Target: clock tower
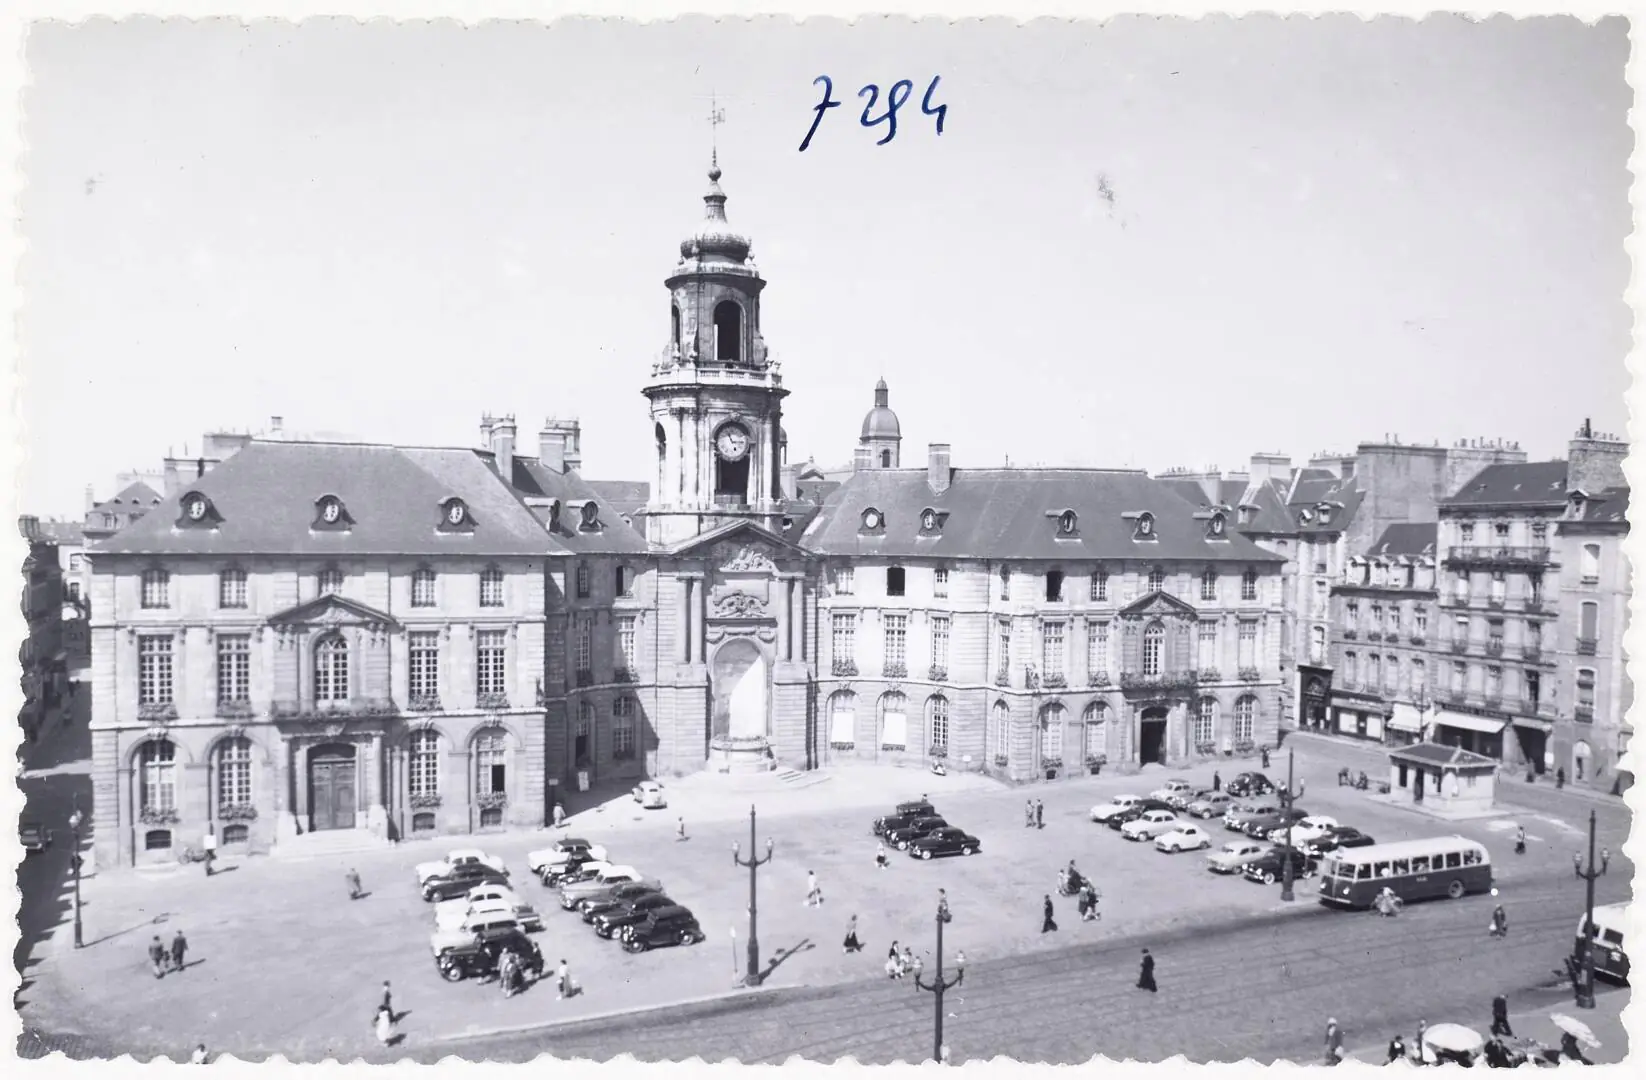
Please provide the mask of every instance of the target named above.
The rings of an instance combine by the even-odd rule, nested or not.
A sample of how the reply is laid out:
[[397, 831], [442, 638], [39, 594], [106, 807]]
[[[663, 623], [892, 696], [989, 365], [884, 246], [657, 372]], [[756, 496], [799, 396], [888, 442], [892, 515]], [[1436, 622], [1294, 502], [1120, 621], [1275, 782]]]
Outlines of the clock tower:
[[733, 521], [747, 521], [780, 532], [784, 440], [781, 427], [781, 402], [785, 395], [777, 361], [769, 356], [760, 328], [760, 296], [765, 284], [753, 260], [751, 242], [728, 225], [717, 159], [709, 171], [703, 221], [680, 245], [680, 259], [665, 282], [670, 294], [669, 337], [642, 391], [649, 398], [655, 445], [655, 481], [646, 514], [648, 540], [669, 547]]

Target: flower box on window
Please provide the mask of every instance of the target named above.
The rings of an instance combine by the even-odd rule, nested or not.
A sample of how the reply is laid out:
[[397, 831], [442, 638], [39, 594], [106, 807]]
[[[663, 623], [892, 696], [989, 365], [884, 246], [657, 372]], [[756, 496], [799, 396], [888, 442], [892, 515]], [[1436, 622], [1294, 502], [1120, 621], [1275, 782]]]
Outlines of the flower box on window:
[[1067, 677], [1064, 673], [1049, 673], [1043, 677], [1042, 683], [1044, 687], [1052, 689], [1060, 689], [1068, 686]]
[[442, 806], [442, 797], [438, 792], [412, 793], [408, 801], [411, 808], [418, 810], [434, 809]]
[[627, 747], [614, 749], [613, 758], [615, 760], [623, 761], [634, 760], [637, 753], [635, 747], [631, 746]]
[[635, 683], [637, 679], [635, 672], [631, 669], [627, 667], [617, 667], [614, 671], [614, 682], [619, 683]]
[[352, 718], [382, 718], [397, 715], [399, 711], [394, 702], [388, 699], [351, 699], [342, 701], [316, 702], [275, 702], [271, 708], [271, 717], [278, 720], [293, 720], [304, 721]]
[[577, 670], [574, 677], [575, 686], [579, 688], [585, 688], [593, 685], [593, 673], [589, 670]]
[[844, 677], [855, 676], [859, 673], [854, 660], [847, 658], [835, 658], [832, 662], [832, 674], [837, 677]]
[[1006, 687], [1010, 686], [1009, 671], [1002, 669], [996, 672], [994, 679], [994, 685], [1001, 687]]
[[439, 696], [435, 694], [417, 694], [411, 696], [408, 705], [408, 711], [420, 713], [437, 712], [441, 710], [442, 706]]
[[1040, 675], [1032, 665], [1025, 668], [1025, 687], [1028, 689], [1038, 689], [1041, 684]]
[[1085, 764], [1091, 775], [1098, 775], [1101, 769], [1107, 762], [1106, 754], [1100, 753], [1095, 754], [1090, 754], [1085, 757]]
[[1062, 757], [1053, 755], [1041, 758], [1041, 767], [1050, 770], [1060, 769], [1063, 764]]
[[906, 744], [882, 743], [880, 748], [882, 752], [902, 752], [906, 750]]
[[507, 694], [502, 692], [480, 693], [477, 698], [477, 708], [484, 710], [502, 710], [510, 708]]
[[1138, 672], [1123, 672], [1120, 677], [1120, 686], [1124, 689], [1193, 689], [1198, 679], [1197, 672], [1168, 672], [1151, 675]]
[[1215, 742], [1197, 742], [1195, 745], [1195, 753], [1203, 757], [1215, 756], [1216, 750]]
[[837, 741], [830, 743], [830, 749], [838, 751], [851, 751], [855, 749], [855, 743], [851, 741]]
[[1251, 754], [1255, 749], [1255, 743], [1249, 739], [1237, 739], [1234, 743], [1234, 749], [1237, 754]]
[[229, 702], [219, 701], [216, 706], [215, 712], [216, 718], [239, 720], [252, 718], [254, 714], [254, 709], [250, 702], [241, 701]]
[[883, 671], [884, 676], [888, 678], [906, 678], [908, 673], [906, 662], [897, 661], [884, 664]]
[[139, 706], [139, 719], [146, 722], [161, 722], [174, 721], [178, 719], [179, 713], [175, 704], [170, 702], [145, 703]]
[[1089, 686], [1096, 687], [1107, 687], [1110, 683], [1110, 677], [1107, 671], [1093, 671], [1088, 673], [1087, 681]]
[[1240, 680], [1249, 682], [1261, 680], [1262, 675], [1261, 669], [1254, 667], [1242, 667], [1239, 671], [1239, 676]]
[[1008, 755], [1002, 754], [996, 754], [993, 760], [995, 766], [1001, 768], [1007, 767], [1009, 763], [1009, 759]]
[[943, 682], [948, 680], [948, 672], [946, 668], [935, 664], [929, 668], [928, 675], [929, 680], [935, 682]]
[[1214, 683], [1221, 680], [1221, 673], [1216, 667], [1208, 667], [1200, 670], [1199, 675], [1200, 682]]
[[500, 809], [507, 805], [507, 796], [505, 792], [482, 792], [477, 797], [477, 805], [481, 810]]
[[235, 803], [221, 805], [218, 810], [218, 819], [228, 822], [237, 821], [251, 821], [256, 819], [258, 815], [256, 807], [249, 803]]
[[947, 746], [942, 744], [934, 744], [929, 749], [927, 754], [931, 757], [941, 759], [947, 758], [948, 754]]
[[140, 812], [139, 820], [142, 824], [158, 826], [176, 824], [181, 820], [177, 810], [168, 808], [161, 809], [145, 808]]

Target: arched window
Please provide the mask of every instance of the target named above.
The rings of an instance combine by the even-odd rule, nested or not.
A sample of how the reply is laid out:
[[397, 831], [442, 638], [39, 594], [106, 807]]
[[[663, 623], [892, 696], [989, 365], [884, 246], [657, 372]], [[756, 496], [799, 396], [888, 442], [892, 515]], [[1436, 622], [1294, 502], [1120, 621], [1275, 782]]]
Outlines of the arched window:
[[718, 303], [714, 310], [715, 350], [715, 360], [727, 363], [737, 363], [741, 357], [742, 319], [742, 310], [736, 302], [728, 300]]
[[[148, 814], [175, 814], [177, 806], [176, 787], [176, 749], [174, 744], [164, 739], [146, 741], [139, 754], [141, 781], [141, 810]], [[169, 838], [164, 846], [170, 846]]]
[[340, 702], [349, 699], [349, 659], [347, 643], [339, 636], [333, 635], [322, 640], [315, 649], [314, 694], [316, 702]]
[[413, 807], [428, 805], [439, 797], [439, 734], [432, 730], [424, 730], [413, 733], [409, 741], [408, 792]]
[[1235, 707], [1234, 738], [1237, 742], [1250, 743], [1255, 742], [1255, 721], [1257, 709], [1257, 699], [1251, 695], [1244, 695], [1237, 700]]
[[1204, 697], [1198, 701], [1194, 720], [1193, 741], [1197, 748], [1212, 745], [1214, 738], [1217, 704], [1214, 698]]
[[829, 738], [832, 749], [852, 749], [855, 744], [855, 696], [851, 691], [841, 690], [831, 695], [829, 701]]
[[888, 448], [880, 451], [880, 464], [882, 468], [891, 468], [891, 452]]
[[681, 314], [678, 304], [671, 303], [670, 315], [671, 319], [671, 343], [677, 347], [681, 345]]
[[1574, 742], [1572, 750], [1573, 780], [1582, 780], [1592, 775], [1590, 764], [1592, 753], [1590, 745], [1585, 739]]
[[1062, 763], [1065, 722], [1065, 710], [1061, 704], [1051, 703], [1042, 707], [1040, 714], [1040, 757], [1043, 767]]
[[216, 749], [216, 771], [218, 783], [218, 805], [220, 813], [231, 808], [250, 808], [253, 804], [251, 757], [251, 741], [244, 737], [230, 737], [219, 742]]
[[993, 762], [998, 766], [1004, 765], [1009, 755], [1009, 741], [1010, 711], [1005, 701], [999, 699], [992, 707], [989, 723], [989, 747]]
[[1152, 676], [1161, 674], [1162, 668], [1165, 634], [1163, 624], [1154, 621], [1145, 630], [1143, 636], [1143, 653], [1142, 658], [1143, 674]]
[[933, 756], [947, 756], [950, 736], [949, 704], [946, 698], [940, 695], [933, 695], [928, 702], [928, 726], [930, 750]]
[[418, 608], [431, 608], [436, 605], [435, 590], [436, 581], [435, 572], [431, 569], [424, 567], [415, 571], [412, 578], [412, 587], [411, 606]]
[[1166, 586], [1165, 574], [1162, 568], [1154, 567], [1149, 572], [1147, 579], [1147, 592], [1152, 593], [1164, 591]]
[[476, 790], [483, 796], [507, 796], [507, 734], [499, 729], [490, 729], [481, 732], [476, 738], [474, 744], [474, 753], [476, 773]]
[[906, 750], [907, 736], [907, 708], [906, 697], [900, 692], [893, 691], [882, 695], [880, 701], [881, 750]]
[[1105, 702], [1095, 701], [1087, 705], [1082, 715], [1083, 741], [1083, 758], [1088, 761], [1106, 753], [1106, 726], [1109, 711]]

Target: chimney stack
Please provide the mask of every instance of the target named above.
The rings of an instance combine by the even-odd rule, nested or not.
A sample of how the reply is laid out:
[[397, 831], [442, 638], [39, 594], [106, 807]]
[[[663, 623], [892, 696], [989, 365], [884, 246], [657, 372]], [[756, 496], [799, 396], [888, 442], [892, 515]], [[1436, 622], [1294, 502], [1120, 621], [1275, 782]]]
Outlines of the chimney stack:
[[490, 426], [490, 446], [496, 462], [498, 473], [506, 483], [512, 483], [515, 442], [517, 430], [514, 415], [508, 414], [494, 420]]
[[928, 447], [928, 486], [934, 494], [942, 495], [949, 487], [952, 479], [951, 458], [951, 445], [946, 443], [930, 443]]
[[545, 421], [539, 436], [539, 459], [542, 467], [551, 472], [558, 474], [565, 473], [567, 466], [566, 439], [564, 431], [554, 419], [550, 418]]
[[562, 422], [561, 427], [564, 434], [564, 453], [565, 467], [567, 471], [579, 470], [581, 466], [581, 436], [580, 421], [575, 418]]
[[1568, 448], [1568, 490], [1579, 489], [1593, 495], [1607, 488], [1628, 486], [1628, 482], [1623, 473], [1623, 463], [1628, 454], [1628, 443], [1610, 433], [1595, 431], [1587, 418]]
[[94, 509], [96, 503], [94, 489], [93, 485], [88, 484], [85, 489], [85, 510], [89, 512]]

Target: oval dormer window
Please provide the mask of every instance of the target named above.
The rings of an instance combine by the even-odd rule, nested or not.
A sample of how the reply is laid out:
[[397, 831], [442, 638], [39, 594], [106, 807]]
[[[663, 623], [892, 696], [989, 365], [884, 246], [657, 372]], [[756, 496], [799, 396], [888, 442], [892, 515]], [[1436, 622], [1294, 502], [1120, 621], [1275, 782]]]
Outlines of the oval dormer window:
[[1330, 523], [1332, 512], [1329, 507], [1322, 507], [1319, 512], [1319, 522], [1324, 525]]
[[1213, 514], [1210, 520], [1210, 535], [1215, 538], [1219, 538], [1223, 536], [1225, 527], [1225, 517], [1221, 514]]
[[864, 511], [862, 518], [863, 527], [867, 530], [873, 531], [881, 528], [883, 524], [883, 517], [880, 511], [874, 508], [870, 508]]
[[1060, 516], [1058, 520], [1059, 533], [1063, 535], [1072, 535], [1076, 530], [1078, 522], [1077, 516], [1073, 510], [1066, 510]]
[[1149, 537], [1153, 535], [1153, 519], [1152, 514], [1144, 513], [1137, 518], [1137, 531], [1140, 536]]
[[445, 511], [445, 519], [450, 526], [461, 526], [467, 521], [467, 510], [465, 505], [462, 501], [454, 499], [447, 504]]
[[209, 516], [210, 506], [205, 496], [197, 493], [192, 493], [184, 499], [183, 508], [187, 519], [192, 522], [202, 522]]
[[931, 510], [926, 510], [922, 517], [922, 526], [924, 530], [930, 532], [936, 530], [937, 524], [937, 518], [935, 512]]
[[341, 502], [333, 497], [328, 497], [321, 502], [320, 509], [320, 520], [326, 524], [337, 524], [343, 517], [343, 508]]
[[580, 510], [582, 529], [593, 529], [598, 523], [598, 507], [593, 501], [583, 504]]

